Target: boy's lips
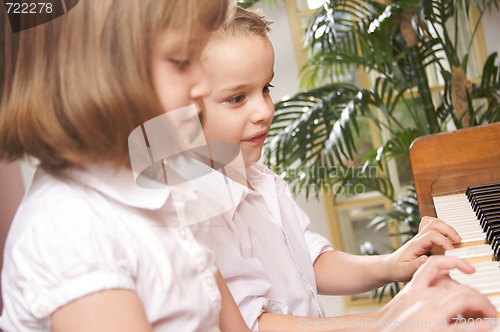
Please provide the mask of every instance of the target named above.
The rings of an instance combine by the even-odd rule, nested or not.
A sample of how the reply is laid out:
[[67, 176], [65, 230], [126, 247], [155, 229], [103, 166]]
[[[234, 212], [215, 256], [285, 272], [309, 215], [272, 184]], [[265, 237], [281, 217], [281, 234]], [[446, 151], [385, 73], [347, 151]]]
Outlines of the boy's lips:
[[259, 143], [263, 142], [267, 136], [267, 131], [271, 128], [269, 127], [256, 133], [252, 135], [247, 138], [242, 140], [242, 141], [246, 142]]

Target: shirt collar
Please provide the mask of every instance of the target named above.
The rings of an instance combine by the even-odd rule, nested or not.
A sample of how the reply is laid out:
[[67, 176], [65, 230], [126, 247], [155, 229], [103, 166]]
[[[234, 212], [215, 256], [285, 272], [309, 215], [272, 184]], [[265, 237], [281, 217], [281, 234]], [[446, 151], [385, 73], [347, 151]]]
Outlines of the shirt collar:
[[123, 204], [134, 207], [143, 209], [156, 210], [162, 207], [166, 202], [170, 194], [170, 191], [165, 184], [161, 184], [151, 179], [142, 179], [145, 181], [151, 181], [151, 185], [146, 187], [153, 188], [163, 187], [163, 189], [147, 189], [140, 187], [135, 183], [132, 170], [125, 168], [121, 168], [117, 170], [107, 167], [92, 165], [83, 170], [73, 169], [66, 171], [66, 174], [75, 180], [98, 191], [107, 196]]
[[[247, 169], [247, 180], [254, 189], [255, 192], [249, 189], [248, 187], [236, 182], [229, 178], [228, 179], [232, 184], [240, 187], [245, 193], [236, 204], [235, 208], [229, 211], [229, 216], [233, 219], [238, 206], [242, 203], [247, 195], [258, 194], [263, 196], [266, 200], [271, 200], [273, 204], [271, 204], [272, 208], [278, 206], [275, 179], [277, 175], [266, 167], [263, 163], [257, 163]], [[280, 219], [280, 213], [274, 208], [270, 211], [274, 218]]]

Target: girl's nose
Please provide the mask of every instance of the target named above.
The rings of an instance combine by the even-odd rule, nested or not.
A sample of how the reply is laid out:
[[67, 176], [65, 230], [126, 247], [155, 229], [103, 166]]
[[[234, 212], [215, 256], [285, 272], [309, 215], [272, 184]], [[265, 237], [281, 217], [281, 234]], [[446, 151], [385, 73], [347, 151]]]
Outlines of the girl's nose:
[[198, 62], [193, 71], [193, 76], [194, 83], [191, 90], [191, 99], [196, 100], [207, 97], [211, 94], [211, 86], [209, 82], [208, 78], [200, 62]]

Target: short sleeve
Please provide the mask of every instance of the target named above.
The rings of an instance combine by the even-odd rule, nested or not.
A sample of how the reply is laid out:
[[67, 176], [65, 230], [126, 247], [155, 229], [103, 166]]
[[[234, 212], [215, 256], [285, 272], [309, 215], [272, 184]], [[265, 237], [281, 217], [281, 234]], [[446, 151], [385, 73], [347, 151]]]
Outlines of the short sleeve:
[[332, 251], [333, 248], [329, 240], [319, 234], [312, 232], [307, 229], [310, 223], [309, 217], [298, 205], [293, 198], [290, 191], [288, 186], [283, 180], [279, 178], [280, 185], [285, 187], [284, 190], [286, 197], [291, 201], [293, 206], [294, 212], [299, 223], [306, 243], [310, 253], [311, 261], [314, 264], [318, 257], [323, 253], [327, 251]]
[[[9, 288], [2, 293], [18, 312], [13, 314], [23, 316], [28, 321], [42, 321], [47, 318], [57, 309], [76, 299], [95, 292], [112, 289], [124, 289], [135, 290], [134, 279], [137, 269], [137, 256], [134, 246], [115, 223], [91, 211], [76, 208], [70, 213], [52, 212], [42, 211], [25, 227], [12, 245], [10, 261], [3, 272], [8, 275]], [[65, 211], [72, 210], [65, 207]]]
[[307, 230], [304, 233], [304, 237], [309, 249], [311, 257], [311, 260], [314, 264], [318, 257], [323, 253], [327, 251], [333, 251], [333, 248], [331, 244], [327, 239], [320, 235], [311, 231]]

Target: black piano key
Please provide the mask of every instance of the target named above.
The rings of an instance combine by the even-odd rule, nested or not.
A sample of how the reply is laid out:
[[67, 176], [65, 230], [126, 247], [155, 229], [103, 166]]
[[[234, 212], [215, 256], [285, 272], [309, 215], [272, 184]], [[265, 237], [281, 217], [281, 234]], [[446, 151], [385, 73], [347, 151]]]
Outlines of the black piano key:
[[500, 261], [500, 241], [498, 241], [497, 240], [496, 245], [493, 249], [493, 253], [495, 258], [495, 260]]
[[491, 246], [494, 252], [499, 251], [500, 253], [500, 238], [496, 238], [494, 239], [493, 240]]
[[488, 243], [492, 244], [495, 238], [498, 238], [500, 235], [500, 225], [496, 225], [489, 228], [486, 233], [486, 238], [488, 241]]
[[497, 218], [495, 217], [500, 217], [500, 205], [498, 208], [490, 209], [489, 208], [485, 209], [477, 210], [479, 211], [475, 214], [478, 220], [481, 220], [485, 215], [485, 218], [490, 219]]
[[472, 202], [476, 202], [490, 199], [491, 198], [499, 197], [500, 196], [500, 192], [490, 192], [490, 193], [483, 195], [473, 196], [471, 200]]
[[498, 240], [494, 240], [493, 245], [492, 243], [492, 248], [496, 256], [496, 252], [500, 250], [500, 242]]
[[479, 220], [483, 214], [488, 214], [497, 212], [500, 216], [500, 204], [494, 204], [486, 206], [479, 208], [475, 214]]
[[479, 221], [480, 225], [484, 231], [485, 231], [488, 225], [490, 224], [494, 224], [500, 221], [500, 217], [490, 217]]
[[500, 184], [492, 184], [488, 185], [480, 186], [475, 186], [469, 187], [466, 191], [466, 195], [469, 199], [476, 194], [486, 192], [490, 192], [500, 188]]
[[498, 248], [494, 251], [494, 256], [496, 261], [500, 261], [500, 247], [496, 247]]
[[480, 220], [480, 224], [484, 229], [484, 225], [488, 219], [492, 219], [495, 218], [500, 217], [500, 211], [489, 211], [491, 212], [482, 213], [480, 219], [478, 216], [478, 219]]
[[495, 228], [495, 227], [500, 225], [500, 221], [498, 220], [492, 220], [486, 223], [484, 228], [483, 229], [483, 230], [487, 234], [490, 229]]
[[482, 208], [488, 206], [495, 204], [499, 204], [500, 202], [500, 196], [498, 197], [492, 198], [480, 201], [473, 201], [473, 203], [471, 203], [471, 206], [474, 212], [477, 212], [477, 210]]
[[483, 222], [480, 222], [480, 225], [484, 232], [485, 230], [485, 233], [489, 225], [494, 225], [498, 223], [500, 218], [488, 218], [481, 221]]
[[477, 210], [483, 207], [492, 205], [493, 204], [500, 204], [500, 195], [496, 196], [497, 195], [493, 196], [488, 196], [487, 198], [479, 199], [478, 200], [474, 199], [471, 204], [472, 208], [474, 212], [477, 212]]
[[500, 189], [494, 189], [496, 190], [488, 191], [478, 192], [471, 195], [470, 198], [467, 199], [470, 201], [472, 201], [485, 198], [492, 196], [496, 196], [496, 195], [500, 194]]

